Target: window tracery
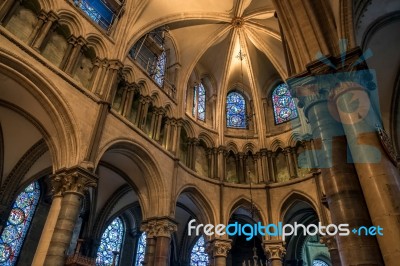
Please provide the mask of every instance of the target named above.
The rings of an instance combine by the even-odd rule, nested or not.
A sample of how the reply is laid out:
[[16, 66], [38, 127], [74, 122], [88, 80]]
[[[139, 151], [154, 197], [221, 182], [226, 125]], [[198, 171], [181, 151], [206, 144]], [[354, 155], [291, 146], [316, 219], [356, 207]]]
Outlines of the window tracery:
[[275, 124], [280, 124], [291, 120], [298, 117], [298, 115], [296, 107], [287, 85], [284, 82], [275, 88], [272, 95], [272, 100], [275, 120]]
[[[113, 252], [120, 252], [121, 250], [122, 241], [124, 233], [124, 226], [121, 218], [117, 217], [111, 223], [106, 229], [102, 235], [100, 245], [97, 252], [96, 265], [111, 265], [113, 261], [114, 256]], [[116, 265], [118, 265], [119, 255], [117, 255], [116, 260]]]
[[207, 266], [208, 264], [208, 255], [205, 250], [205, 240], [203, 236], [200, 236], [200, 237], [195, 244], [192, 249], [191, 253], [190, 266]]
[[201, 82], [200, 84], [195, 86], [194, 88], [193, 103], [193, 116], [197, 116], [197, 120], [198, 119], [202, 121], [205, 121], [206, 107], [206, 91], [203, 84]]
[[138, 243], [136, 254], [136, 264], [134, 265], [142, 265], [142, 264], [144, 261], [146, 246], [146, 233], [143, 232], [140, 237]]
[[226, 100], [226, 115], [227, 125], [228, 127], [237, 128], [246, 128], [247, 126], [246, 115], [246, 102], [244, 97], [241, 93], [234, 91], [232, 91], [228, 93]]

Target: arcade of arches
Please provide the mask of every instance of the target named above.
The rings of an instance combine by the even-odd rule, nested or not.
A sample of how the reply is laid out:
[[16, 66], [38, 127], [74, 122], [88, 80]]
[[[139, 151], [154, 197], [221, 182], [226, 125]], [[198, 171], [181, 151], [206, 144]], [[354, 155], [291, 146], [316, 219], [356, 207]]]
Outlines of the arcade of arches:
[[[299, 266], [400, 265], [400, 178], [399, 174], [400, 134], [400, 2], [395, 0], [224, 0], [218, 1], [138, 0], [0, 0], [0, 265], [168, 265]], [[188, 223], [194, 219], [196, 224], [300, 224], [307, 225], [349, 224], [349, 229], [374, 226], [383, 228], [383, 235], [330, 235], [325, 233], [306, 235], [302, 232], [284, 238], [279, 235], [257, 235], [249, 242], [244, 235], [226, 236], [188, 234]]]

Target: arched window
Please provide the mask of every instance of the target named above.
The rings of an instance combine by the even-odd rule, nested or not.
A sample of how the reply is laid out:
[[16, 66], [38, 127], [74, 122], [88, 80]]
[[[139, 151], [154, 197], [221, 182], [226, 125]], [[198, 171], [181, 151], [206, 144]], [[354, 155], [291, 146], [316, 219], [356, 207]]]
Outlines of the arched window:
[[203, 84], [201, 82], [200, 84], [195, 86], [194, 88], [193, 105], [193, 115], [196, 116], [197, 114], [197, 119], [204, 121], [205, 121], [206, 107], [206, 91]]
[[110, 5], [107, 4], [107, 1], [95, 0], [74, 0], [74, 4], [78, 7], [85, 13], [95, 22], [105, 29], [109, 29], [115, 18], [119, 14], [119, 10], [122, 6], [117, 7], [116, 9]]
[[200, 236], [200, 237], [195, 244], [192, 249], [191, 254], [190, 266], [207, 266], [208, 264], [208, 255], [205, 251], [205, 241], [203, 236]]
[[29, 185], [19, 194], [14, 203], [5, 227], [0, 238], [0, 265], [10, 266], [15, 264], [17, 260], [23, 244], [31, 222], [40, 197], [40, 188], [38, 182], [36, 181]]
[[[117, 217], [111, 223], [106, 229], [103, 234], [101, 238], [101, 242], [97, 252], [96, 265], [100, 265], [103, 266], [112, 264], [114, 256], [113, 252], [120, 252], [124, 231], [124, 226], [121, 218]], [[119, 255], [117, 255], [116, 260], [116, 265], [118, 265]]]
[[136, 264], [134, 265], [142, 265], [142, 264], [144, 261], [146, 246], [146, 234], [144, 233], [142, 233], [139, 239], [136, 254]]
[[330, 266], [324, 261], [319, 259], [315, 259], [314, 261], [313, 259], [313, 264], [311, 265], [316, 266]]
[[247, 125], [246, 120], [246, 102], [242, 94], [238, 92], [234, 91], [228, 93], [226, 101], [226, 115], [227, 125], [228, 127], [239, 128], [246, 128]]
[[275, 88], [272, 95], [273, 108], [274, 110], [275, 124], [280, 124], [286, 122], [295, 118], [299, 116], [298, 115], [296, 107], [287, 85], [284, 83], [282, 83]]

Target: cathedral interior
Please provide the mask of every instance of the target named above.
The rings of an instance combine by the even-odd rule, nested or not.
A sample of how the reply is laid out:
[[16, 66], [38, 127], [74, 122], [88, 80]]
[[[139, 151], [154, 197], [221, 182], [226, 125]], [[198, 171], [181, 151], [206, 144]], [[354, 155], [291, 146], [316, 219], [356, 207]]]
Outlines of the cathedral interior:
[[[185, 0], [0, 0], [0, 265], [57, 265], [240, 266], [303, 266], [400, 265], [400, 51], [400, 0]], [[284, 238], [279, 234], [257, 234], [249, 241], [245, 235], [189, 234], [189, 222], [194, 220], [195, 225], [301, 224], [306, 226], [347, 224], [354, 232], [344, 235], [329, 231], [310, 234], [305, 228]], [[376, 229], [361, 232], [362, 227]]]

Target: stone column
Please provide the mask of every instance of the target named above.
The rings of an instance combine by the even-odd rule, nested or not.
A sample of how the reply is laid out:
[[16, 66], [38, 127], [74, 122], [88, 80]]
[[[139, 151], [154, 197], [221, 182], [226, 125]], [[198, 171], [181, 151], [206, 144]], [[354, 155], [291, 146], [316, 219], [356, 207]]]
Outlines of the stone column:
[[131, 85], [126, 89], [126, 93], [124, 98], [123, 96], [122, 108], [121, 112], [122, 116], [127, 117], [129, 116], [131, 109], [133, 101], [135, 90], [134, 86]]
[[169, 217], [165, 217], [157, 220], [156, 225], [156, 239], [155, 258], [154, 262], [155, 262], [154, 266], [165, 266], [169, 265], [170, 244], [171, 240], [171, 234], [177, 230], [177, 223]]
[[273, 155], [272, 151], [267, 151], [268, 167], [269, 178], [269, 182], [273, 183], [276, 182], [275, 176], [274, 165], [273, 159]]
[[208, 148], [210, 149], [207, 149], [207, 154], [208, 170], [208, 176], [209, 178], [213, 178], [214, 165], [213, 154], [212, 148]]
[[142, 101], [142, 106], [140, 115], [139, 120], [139, 125], [138, 123], [139, 128], [143, 130], [145, 128], [147, 117], [147, 115], [151, 100], [152, 99], [148, 97], [144, 97]]
[[228, 253], [232, 246], [231, 245], [232, 240], [228, 239], [213, 239], [207, 244], [206, 251], [208, 252], [210, 261], [209, 264], [211, 266], [226, 266], [226, 261], [228, 254]]
[[153, 136], [154, 140], [159, 141], [160, 137], [162, 122], [163, 118], [165, 114], [165, 111], [161, 108], [159, 108], [157, 113], [156, 116], [156, 120], [154, 134]]
[[224, 156], [225, 151], [225, 147], [221, 146], [219, 146], [217, 152], [218, 150], [217, 169], [217, 176], [220, 181], [223, 181], [225, 178], [225, 170], [226, 166], [225, 161], [225, 154]]
[[212, 178], [216, 179], [218, 176], [218, 149], [214, 147], [213, 146], [212, 151], [213, 160], [212, 167], [213, 169], [211, 178]]
[[102, 89], [101, 86], [102, 82], [108, 66], [108, 62], [106, 59], [102, 60], [101, 59], [97, 57], [94, 63], [94, 69], [92, 79], [91, 91], [95, 93], [96, 95], [100, 95]]
[[67, 53], [66, 59], [65, 65], [60, 67], [67, 73], [71, 75], [72, 75], [75, 69], [75, 67], [84, 50], [83, 49], [87, 42], [81, 37], [80, 37], [76, 39], [72, 39], [68, 40], [70, 41], [72, 45], [72, 49], [68, 55]]
[[67, 169], [61, 173], [55, 175], [52, 183], [61, 188], [62, 194], [61, 206], [54, 231], [46, 257], [43, 265], [50, 266], [59, 266], [64, 265], [66, 252], [69, 247], [73, 232], [81, 207], [81, 201], [84, 196], [84, 191], [90, 187], [96, 186], [97, 182], [97, 178], [90, 172], [85, 169], [78, 167], [75, 168]]
[[190, 155], [191, 159], [189, 167], [193, 170], [195, 170], [196, 158], [196, 151], [197, 147], [199, 144], [199, 140], [196, 138], [192, 138], [190, 144], [191, 142], [191, 148]]
[[[349, 224], [350, 228], [358, 228], [361, 226], [370, 226], [371, 222], [368, 211], [356, 172], [353, 164], [347, 162], [347, 143], [344, 133], [342, 124], [335, 120], [333, 115], [335, 107], [328, 102], [329, 90], [329, 83], [320, 83], [312, 76], [305, 77], [289, 81], [293, 89], [293, 95], [299, 98], [299, 104], [303, 109], [312, 129], [318, 161], [318, 165], [321, 169], [321, 173], [327, 201], [331, 215], [332, 223], [337, 224], [345, 223]], [[363, 238], [351, 233], [349, 236], [337, 236], [337, 241], [342, 265], [358, 265], [363, 264], [378, 265], [382, 264], [380, 252], [375, 237], [367, 237]], [[357, 255], [353, 252], [357, 249]]]
[[[116, 82], [119, 70], [123, 67], [123, 65], [120, 61], [116, 60], [110, 60], [109, 59], [108, 64], [103, 77], [103, 82], [99, 83], [99, 96], [105, 101], [110, 103], [115, 94], [116, 87]], [[101, 78], [100, 76], [100, 81], [101, 81], [102, 76]]]
[[171, 126], [171, 120], [168, 116], [165, 123], [164, 131], [165, 131], [163, 139], [163, 145], [166, 150], [169, 150], [170, 148], [170, 144]]
[[276, 161], [277, 157], [277, 153], [276, 152], [272, 152], [271, 155], [271, 169], [273, 178], [273, 182], [278, 182], [277, 177], [277, 165]]
[[269, 167], [268, 158], [268, 150], [264, 149], [261, 149], [260, 152], [260, 156], [262, 173], [264, 182], [268, 183], [271, 182], [270, 179]]
[[286, 251], [284, 247], [284, 243], [280, 240], [267, 240], [269, 241], [264, 241], [263, 244], [264, 251], [269, 261], [269, 265], [272, 266], [281, 266], [283, 265], [282, 260], [286, 253]]
[[174, 132], [172, 142], [172, 152], [176, 154], [174, 155], [179, 158], [179, 154], [180, 150], [179, 145], [180, 147], [180, 136], [182, 124], [182, 121], [178, 120], [175, 120], [174, 127]]
[[[397, 265], [400, 260], [400, 223], [399, 219], [400, 215], [400, 174], [395, 163], [395, 158], [390, 158], [390, 154], [384, 148], [377, 132], [381, 120], [374, 109], [374, 105], [371, 101], [370, 95], [373, 93], [368, 91], [359, 84], [352, 81], [341, 81], [334, 92], [333, 99], [338, 109], [339, 116], [343, 126], [354, 163], [368, 208], [373, 224], [382, 227], [384, 231], [383, 235], [377, 235], [378, 242], [386, 265]], [[354, 101], [359, 105], [354, 110]]]
[[149, 220], [147, 221], [143, 221], [141, 225], [141, 229], [140, 230], [146, 233], [146, 248], [144, 260], [143, 265], [153, 266], [155, 257], [156, 241], [155, 237], [156, 233], [156, 220]]
[[248, 181], [246, 175], [247, 177], [245, 170], [246, 172], [245, 165], [245, 154], [243, 153], [238, 153], [236, 159], [237, 157], [237, 172], [239, 179], [239, 183], [247, 183]]
[[47, 19], [47, 15], [42, 9], [38, 17], [38, 21], [36, 24], [34, 29], [28, 38], [27, 43], [29, 44], [27, 45], [32, 45], [36, 38], [38, 34], [42, 28], [45, 23], [45, 22]]
[[43, 265], [46, 257], [55, 228], [60, 211], [61, 207], [62, 197], [61, 184], [57, 181], [60, 177], [52, 176], [52, 181], [53, 190], [52, 188], [53, 197], [51, 206], [47, 216], [47, 218], [35, 253], [32, 264], [34, 266], [39, 266]]
[[283, 152], [285, 156], [286, 161], [289, 172], [290, 179], [296, 178], [297, 177], [295, 169], [295, 164], [293, 160], [292, 153], [292, 148], [290, 147], [288, 147], [284, 149]]
[[341, 263], [340, 256], [335, 236], [322, 236], [320, 240], [321, 243], [326, 245], [328, 249], [330, 255], [330, 259], [333, 266], [341, 266]]
[[56, 21], [60, 18], [54, 12], [50, 11], [47, 16], [47, 18], [37, 35], [37, 36], [34, 41], [33, 40], [32, 46], [35, 50], [39, 51], [45, 39], [45, 38], [49, 33], [55, 21]]
[[9, 0], [5, 0], [5, 2], [4, 0], [1, 6], [0, 4], [0, 21], [3, 26], [7, 23], [21, 3], [20, 1]]

